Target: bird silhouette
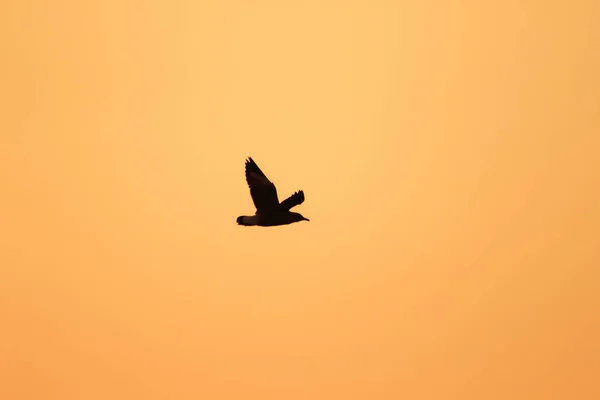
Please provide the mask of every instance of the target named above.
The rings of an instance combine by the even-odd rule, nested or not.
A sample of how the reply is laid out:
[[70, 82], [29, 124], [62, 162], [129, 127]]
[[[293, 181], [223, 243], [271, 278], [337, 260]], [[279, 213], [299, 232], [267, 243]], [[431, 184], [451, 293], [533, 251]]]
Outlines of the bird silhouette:
[[291, 212], [290, 209], [303, 203], [305, 199], [304, 192], [300, 190], [296, 192], [281, 202], [279, 202], [276, 187], [265, 175], [251, 157], [246, 160], [245, 167], [245, 176], [256, 211], [255, 215], [249, 216], [239, 216], [237, 219], [237, 224], [245, 226], [264, 226], [262, 227], [285, 225], [301, 221], [310, 221], [300, 214], [295, 212]]

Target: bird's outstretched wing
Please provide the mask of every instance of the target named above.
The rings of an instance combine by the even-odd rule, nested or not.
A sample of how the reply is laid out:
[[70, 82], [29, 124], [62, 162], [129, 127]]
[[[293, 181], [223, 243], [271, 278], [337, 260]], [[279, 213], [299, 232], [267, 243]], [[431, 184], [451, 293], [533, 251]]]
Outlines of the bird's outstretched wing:
[[303, 203], [305, 199], [305, 198], [304, 194], [302, 190], [296, 192], [286, 199], [281, 202], [280, 207], [285, 210], [288, 211], [293, 207], [294, 207]]
[[278, 207], [279, 203], [278, 197], [275, 185], [269, 180], [256, 164], [251, 157], [246, 160], [245, 171], [246, 180], [250, 189], [250, 193], [255, 206], [258, 212], [266, 211]]

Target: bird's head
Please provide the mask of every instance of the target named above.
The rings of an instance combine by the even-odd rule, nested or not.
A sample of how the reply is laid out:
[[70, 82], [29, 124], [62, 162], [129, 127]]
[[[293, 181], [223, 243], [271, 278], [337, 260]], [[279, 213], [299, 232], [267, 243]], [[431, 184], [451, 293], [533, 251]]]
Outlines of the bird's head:
[[306, 221], [311, 221], [302, 215], [299, 213], [291, 212], [291, 218], [293, 222]]

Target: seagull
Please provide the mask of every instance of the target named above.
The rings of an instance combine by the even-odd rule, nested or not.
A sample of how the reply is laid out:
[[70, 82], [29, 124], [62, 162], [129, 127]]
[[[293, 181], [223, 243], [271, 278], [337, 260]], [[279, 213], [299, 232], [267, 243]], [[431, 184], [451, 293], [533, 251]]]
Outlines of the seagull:
[[265, 175], [251, 157], [246, 160], [245, 167], [245, 174], [247, 183], [250, 189], [251, 196], [256, 209], [255, 215], [249, 216], [239, 216], [236, 224], [246, 226], [264, 226], [262, 227], [285, 225], [301, 221], [310, 221], [300, 214], [295, 212], [291, 212], [290, 209], [303, 203], [305, 199], [303, 190], [299, 190], [283, 201], [279, 203], [276, 187]]

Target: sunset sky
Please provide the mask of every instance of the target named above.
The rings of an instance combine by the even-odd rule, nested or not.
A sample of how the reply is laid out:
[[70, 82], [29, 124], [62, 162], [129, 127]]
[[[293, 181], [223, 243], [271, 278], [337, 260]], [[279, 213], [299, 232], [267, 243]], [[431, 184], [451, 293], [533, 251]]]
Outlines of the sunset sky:
[[[15, 0], [4, 6], [0, 18], [0, 394], [2, 400], [220, 399], [335, 400], [465, 400], [600, 399], [600, 4], [597, 0], [551, 1], [392, 1], [374, 0], [242, 1]], [[250, 155], [277, 187], [281, 199], [303, 188], [307, 201], [296, 209], [311, 221], [271, 228], [237, 226], [235, 218], [255, 212], [244, 176], [244, 159]]]

